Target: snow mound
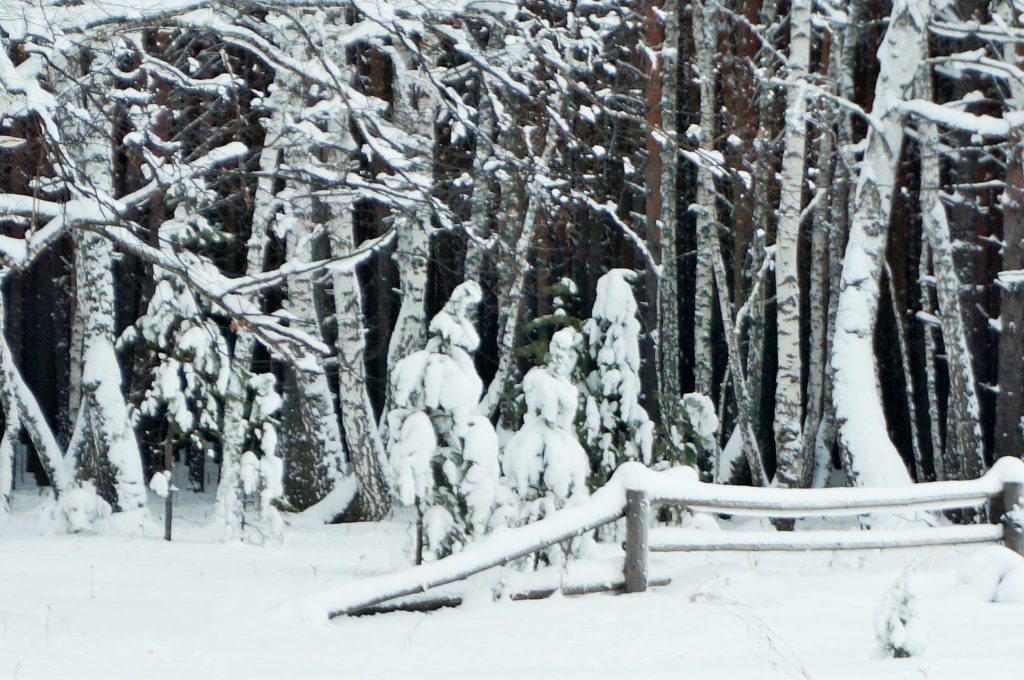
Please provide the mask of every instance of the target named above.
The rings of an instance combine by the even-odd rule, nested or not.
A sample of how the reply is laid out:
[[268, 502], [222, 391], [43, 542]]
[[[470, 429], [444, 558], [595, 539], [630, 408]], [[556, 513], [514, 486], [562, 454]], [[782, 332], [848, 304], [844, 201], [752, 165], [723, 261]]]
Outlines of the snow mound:
[[958, 576], [963, 587], [970, 593], [983, 601], [1024, 604], [1024, 557], [1002, 546], [993, 546], [973, 554], [959, 565]]

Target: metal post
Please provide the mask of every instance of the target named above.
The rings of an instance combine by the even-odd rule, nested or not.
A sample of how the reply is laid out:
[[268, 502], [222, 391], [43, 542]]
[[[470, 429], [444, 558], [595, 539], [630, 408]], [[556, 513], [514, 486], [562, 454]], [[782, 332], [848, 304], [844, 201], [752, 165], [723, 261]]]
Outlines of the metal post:
[[638, 490], [626, 490], [626, 532], [624, 574], [625, 593], [645, 592], [648, 582], [648, 532], [650, 509], [650, 502], [646, 492]]
[[1003, 492], [1003, 509], [1002, 522], [1004, 530], [1004, 545], [1015, 552], [1024, 555], [1024, 483], [1018, 482], [1005, 482]]

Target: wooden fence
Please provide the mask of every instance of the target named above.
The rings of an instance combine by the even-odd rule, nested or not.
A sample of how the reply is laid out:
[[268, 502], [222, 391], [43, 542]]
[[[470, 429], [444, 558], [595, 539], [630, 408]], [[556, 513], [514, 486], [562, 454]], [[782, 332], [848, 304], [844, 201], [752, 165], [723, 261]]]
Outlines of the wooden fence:
[[[777, 499], [765, 499], [762, 492], [747, 500], [735, 499], [722, 502], [697, 502], [686, 494], [653, 497], [644, 489], [631, 489], [626, 492], [626, 531], [624, 573], [625, 593], [641, 592], [647, 589], [648, 557], [650, 552], [706, 551], [722, 550], [773, 551], [884, 549], [979, 543], [1000, 541], [1019, 554], [1024, 554], [1024, 526], [1016, 514], [1004, 511], [1024, 507], [1024, 483], [1006, 480], [1001, 488], [982, 493], [973, 486], [958, 489], [925, 484], [908, 487], [906, 496], [879, 501], [866, 492], [861, 499], [846, 493], [847, 498], [830, 498], [834, 493], [819, 491], [811, 503], [787, 503], [783, 494]], [[998, 523], [901, 529], [848, 531], [820, 530], [792, 532], [716, 532], [669, 527], [651, 529], [652, 511], [661, 504], [724, 514], [750, 514], [767, 517], [828, 517], [866, 514], [873, 515], [932, 510], [987, 507], [978, 517], [987, 515]], [[797, 490], [784, 490], [784, 494], [793, 494]]]
[[[1003, 458], [981, 479], [957, 482], [937, 482], [885, 488], [787, 489], [720, 486], [682, 479], [671, 472], [655, 473], [634, 462], [621, 467], [605, 487], [598, 490], [585, 503], [564, 509], [536, 523], [495, 533], [451, 556], [399, 572], [362, 579], [328, 593], [328, 618], [400, 610], [424, 610], [461, 603], [461, 597], [447, 592], [429, 598], [432, 590], [521, 558], [625, 517], [626, 529], [622, 578], [574, 585], [566, 592], [616, 591], [634, 593], [667, 581], [663, 577], [652, 583], [649, 556], [651, 552], [727, 550], [780, 550], [789, 551], [900, 548], [1002, 541], [1009, 548], [1024, 555], [1024, 461]], [[652, 528], [653, 514], [659, 506], [673, 506], [701, 512], [779, 518], [861, 516], [903, 517], [910, 528], [766, 532], [705, 531], [672, 527]], [[991, 517], [994, 523], [919, 527], [929, 511], [976, 508], [975, 518]], [[531, 598], [552, 588], [510, 594], [513, 599]], [[410, 600], [401, 599], [426, 593], [429, 597]]]

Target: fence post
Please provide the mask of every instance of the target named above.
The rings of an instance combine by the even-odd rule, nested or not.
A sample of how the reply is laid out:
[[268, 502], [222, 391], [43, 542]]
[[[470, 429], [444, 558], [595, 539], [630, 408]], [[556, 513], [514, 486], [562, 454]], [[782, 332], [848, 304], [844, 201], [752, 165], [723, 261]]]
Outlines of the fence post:
[[650, 509], [650, 501], [646, 491], [638, 490], [626, 490], [626, 532], [624, 574], [625, 593], [645, 592], [648, 582], [648, 533]]
[[1004, 530], [1004, 545], [1015, 552], [1024, 555], [1024, 526], [1018, 513], [1024, 510], [1024, 483], [1018, 482], [1005, 482], [1003, 490], [1003, 509], [1002, 522]]

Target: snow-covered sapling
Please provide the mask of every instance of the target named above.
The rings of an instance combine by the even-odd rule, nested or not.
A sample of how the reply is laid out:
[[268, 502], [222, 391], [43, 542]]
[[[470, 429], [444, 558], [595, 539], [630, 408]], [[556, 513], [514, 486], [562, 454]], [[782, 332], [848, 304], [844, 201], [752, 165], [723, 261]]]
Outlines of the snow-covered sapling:
[[570, 326], [555, 333], [550, 342], [546, 366], [533, 367], [524, 377], [523, 390], [526, 409], [522, 426], [509, 440], [502, 453], [502, 470], [512, 481], [520, 499], [519, 522], [529, 522], [542, 518], [576, 499], [587, 496], [588, 458], [576, 435], [575, 423], [579, 402], [579, 391], [571, 379], [577, 360], [577, 348], [580, 343], [580, 334]]
[[569, 498], [588, 494], [585, 487], [588, 465], [585, 451], [577, 440], [574, 423], [578, 409], [579, 391], [571, 380], [577, 357], [576, 350], [581, 337], [573, 328], [564, 328], [554, 334], [550, 342], [547, 364], [531, 369], [524, 378], [523, 388], [526, 411], [522, 427], [512, 436], [503, 451], [503, 470], [513, 481], [524, 503], [524, 520], [537, 519], [565, 505]]
[[583, 326], [589, 353], [595, 367], [587, 379], [586, 427], [587, 444], [590, 451], [592, 476], [591, 483], [595, 486], [603, 485], [620, 464], [627, 461], [651, 462], [654, 424], [639, 402], [641, 394], [639, 336], [641, 329], [637, 316], [637, 305], [630, 283], [636, 276], [632, 270], [612, 269], [598, 281], [592, 316]]
[[902, 658], [920, 655], [925, 649], [925, 632], [923, 623], [919, 616], [918, 580], [914, 569], [908, 569], [897, 580], [883, 598], [876, 615], [876, 632], [884, 655], [888, 657]]
[[[133, 424], [137, 429], [143, 426], [140, 419], [166, 417], [172, 447], [185, 447], [190, 467], [190, 478], [195, 488], [201, 488], [206, 441], [214, 438], [221, 429], [221, 415], [229, 377], [228, 346], [223, 331], [213, 319], [207, 304], [197, 297], [179, 277], [159, 267], [154, 267], [156, 286], [145, 314], [121, 336], [119, 345], [133, 343], [146, 353], [150, 376], [150, 384], [139, 407], [131, 412]], [[213, 229], [201, 215], [190, 213], [179, 205], [174, 218], [161, 225], [159, 238], [177, 248], [214, 239]], [[166, 451], [150, 451], [150, 460], [158, 467]], [[212, 265], [195, 261], [197, 272], [204, 267], [213, 275]], [[164, 470], [170, 470], [170, 460], [163, 460]]]
[[718, 426], [718, 419], [713, 401], [701, 393], [689, 393], [682, 396], [663, 397], [661, 401], [661, 414], [662, 422], [659, 428], [660, 435], [655, 445], [654, 457], [658, 465], [664, 467], [672, 465], [694, 465], [699, 460], [711, 460], [717, 446], [716, 437]]
[[457, 287], [442, 310], [431, 320], [426, 348], [412, 353], [397, 363], [393, 372], [391, 384], [395, 407], [388, 413], [389, 435], [388, 449], [391, 477], [396, 495], [403, 505], [416, 505], [418, 521], [417, 560], [440, 557], [458, 551], [468, 540], [485, 532], [489, 527], [498, 484], [498, 440], [490, 420], [475, 413], [483, 388], [470, 354], [479, 346], [479, 339], [469, 314], [480, 300], [481, 292], [477, 282], [467, 281]]

